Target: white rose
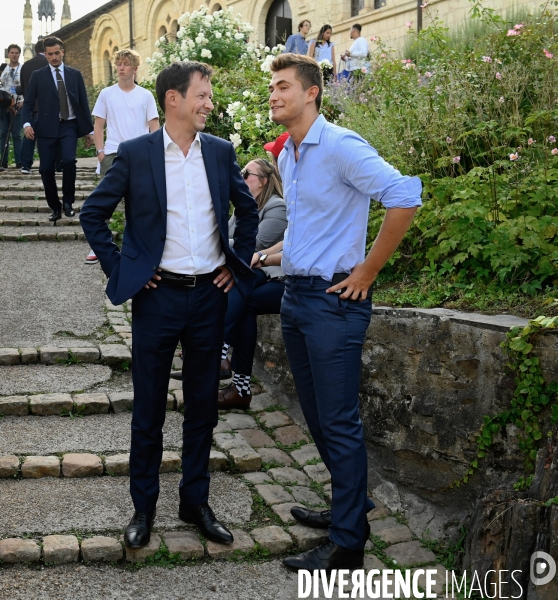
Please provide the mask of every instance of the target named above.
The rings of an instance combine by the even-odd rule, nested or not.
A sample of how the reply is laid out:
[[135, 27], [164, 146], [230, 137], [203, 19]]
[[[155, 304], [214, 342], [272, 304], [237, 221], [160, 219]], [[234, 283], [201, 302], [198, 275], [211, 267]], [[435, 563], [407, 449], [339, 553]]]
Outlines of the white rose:
[[160, 47], [160, 43], [158, 39], [154, 44], [156, 48], [159, 48]]
[[251, 92], [247, 90], [246, 90], [243, 92], [243, 96], [247, 98], [251, 96]]
[[230, 31], [226, 31], [225, 35], [227, 36], [225, 37], [231, 37], [231, 33]]
[[159, 39], [160, 44], [161, 43], [165, 43], [166, 42], [166, 38], [165, 36], [161, 36]]
[[232, 143], [234, 148], [236, 149], [242, 143], [242, 139], [238, 133], [234, 133], [236, 134], [231, 134], [230, 133], [229, 138]]
[[191, 49], [193, 49], [195, 46], [196, 45], [194, 41], [193, 40], [189, 40], [188, 43], [188, 47]]
[[217, 39], [221, 39], [222, 37], [222, 33], [218, 31], [217, 30], [214, 34], [215, 38]]
[[259, 128], [260, 126], [261, 128], [261, 122], [258, 120], [255, 121], [255, 126]]
[[210, 50], [205, 48], [201, 50], [201, 57], [210, 59], [211, 57], [212, 59], [212, 54]]
[[241, 33], [239, 32], [235, 34], [234, 37], [236, 40], [240, 40], [244, 39], [244, 35]]
[[234, 125], [234, 129], [238, 131], [240, 130], [242, 126], [240, 122], [235, 122]]

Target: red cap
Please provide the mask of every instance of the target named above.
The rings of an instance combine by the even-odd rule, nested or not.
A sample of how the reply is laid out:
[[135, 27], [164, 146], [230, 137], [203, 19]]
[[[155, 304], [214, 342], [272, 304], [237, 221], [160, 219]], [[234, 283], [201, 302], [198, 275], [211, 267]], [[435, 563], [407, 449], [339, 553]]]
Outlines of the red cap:
[[286, 141], [289, 137], [289, 132], [285, 132], [279, 136], [275, 141], [266, 143], [264, 146], [265, 150], [271, 153], [277, 158], [278, 158], [284, 146]]

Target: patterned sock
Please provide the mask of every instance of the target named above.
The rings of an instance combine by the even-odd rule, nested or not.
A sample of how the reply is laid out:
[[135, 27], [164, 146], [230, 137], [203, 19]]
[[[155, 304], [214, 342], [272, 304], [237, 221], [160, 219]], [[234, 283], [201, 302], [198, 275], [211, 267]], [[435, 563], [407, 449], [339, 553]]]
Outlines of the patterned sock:
[[223, 343], [221, 356], [221, 360], [223, 360], [227, 359], [228, 351], [230, 347], [230, 344], [224, 343]]
[[250, 380], [250, 376], [241, 374], [235, 373], [233, 379], [233, 383], [241, 396], [243, 397], [247, 396], [251, 394]]

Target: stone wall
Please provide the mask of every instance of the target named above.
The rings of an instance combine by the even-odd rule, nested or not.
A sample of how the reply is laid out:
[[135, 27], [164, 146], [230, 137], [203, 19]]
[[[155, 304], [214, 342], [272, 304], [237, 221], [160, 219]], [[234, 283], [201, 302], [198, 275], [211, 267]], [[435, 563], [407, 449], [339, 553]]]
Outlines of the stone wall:
[[[375, 308], [363, 352], [360, 394], [361, 410], [369, 456], [369, 488], [393, 510], [404, 509], [416, 534], [426, 533], [438, 537], [452, 532], [468, 515], [479, 498], [498, 488], [510, 489], [522, 472], [523, 459], [516, 446], [516, 429], [512, 426], [495, 439], [493, 450], [466, 486], [450, 489], [450, 484], [464, 475], [468, 465], [476, 453], [476, 436], [483, 422], [483, 415], [495, 415], [507, 407], [513, 392], [513, 377], [505, 368], [505, 361], [500, 345], [511, 326], [526, 324], [525, 320], [506, 315], [492, 317], [438, 309], [430, 310]], [[264, 374], [289, 398], [296, 398], [282, 342], [278, 315], [267, 315], [259, 318], [258, 354]], [[540, 336], [537, 345], [547, 380], [558, 378], [558, 335]]]
[[82, 73], [87, 89], [93, 85], [92, 58], [90, 48], [90, 42], [93, 30], [93, 26], [89, 26], [84, 29], [76, 31], [74, 35], [69, 36], [63, 40], [65, 45], [65, 63], [74, 68], [78, 69]]

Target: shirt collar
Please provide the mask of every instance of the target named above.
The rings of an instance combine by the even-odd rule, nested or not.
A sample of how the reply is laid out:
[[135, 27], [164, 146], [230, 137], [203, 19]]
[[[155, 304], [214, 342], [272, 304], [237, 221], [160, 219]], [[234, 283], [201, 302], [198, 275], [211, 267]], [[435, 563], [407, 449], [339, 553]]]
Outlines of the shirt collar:
[[[301, 144], [319, 144], [322, 132], [327, 122], [325, 118], [322, 114], [319, 114], [307, 133]], [[294, 146], [294, 142], [290, 136], [286, 141], [284, 145], [287, 149], [289, 149]]]
[[[171, 144], [173, 144], [178, 147], [176, 143], [171, 139], [167, 132], [166, 127], [166, 123], [163, 127], [163, 131], [164, 149], [167, 150]], [[201, 144], [200, 132], [197, 132], [193, 142], [193, 145], [197, 143], [197, 144]]]
[[64, 71], [64, 63], [62, 62], [59, 67], [55, 67], [49, 64], [49, 66], [51, 70], [52, 73], [55, 73], [56, 69], [57, 68], [59, 69], [62, 74]]

